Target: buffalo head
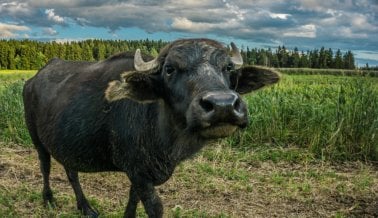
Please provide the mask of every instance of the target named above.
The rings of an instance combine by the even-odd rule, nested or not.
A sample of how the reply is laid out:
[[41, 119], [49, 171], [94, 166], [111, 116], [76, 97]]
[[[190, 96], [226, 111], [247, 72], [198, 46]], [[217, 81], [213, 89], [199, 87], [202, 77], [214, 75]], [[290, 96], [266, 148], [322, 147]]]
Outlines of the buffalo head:
[[243, 66], [243, 60], [236, 46], [231, 42], [231, 50], [216, 41], [205, 39], [185, 39], [175, 41], [162, 49], [157, 58], [148, 62], [144, 62], [138, 49], [135, 54], [134, 63], [135, 71], [126, 72], [121, 77], [121, 81], [112, 81], [107, 88], [105, 95], [108, 101], [114, 101], [124, 98], [131, 99], [143, 103], [149, 103], [159, 101], [167, 108], [170, 114], [181, 128], [192, 132], [204, 138], [216, 138], [225, 137], [231, 134], [239, 127], [244, 128], [248, 123], [248, 114], [246, 105], [240, 95], [248, 93], [264, 86], [278, 82], [280, 76], [275, 70], [254, 66]]

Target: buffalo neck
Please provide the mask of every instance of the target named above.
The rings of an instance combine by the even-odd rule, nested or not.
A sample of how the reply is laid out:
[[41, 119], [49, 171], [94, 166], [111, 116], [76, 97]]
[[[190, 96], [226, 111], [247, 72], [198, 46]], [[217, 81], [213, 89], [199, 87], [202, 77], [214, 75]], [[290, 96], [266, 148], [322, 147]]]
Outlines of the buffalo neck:
[[177, 163], [188, 158], [192, 156], [197, 152], [204, 146], [205, 142], [193, 129], [189, 129], [186, 125], [186, 121], [184, 117], [177, 115], [171, 107], [166, 104], [162, 99], [158, 103], [158, 126], [158, 134], [160, 137], [162, 142], [166, 143], [166, 148], [169, 154], [169, 158]]

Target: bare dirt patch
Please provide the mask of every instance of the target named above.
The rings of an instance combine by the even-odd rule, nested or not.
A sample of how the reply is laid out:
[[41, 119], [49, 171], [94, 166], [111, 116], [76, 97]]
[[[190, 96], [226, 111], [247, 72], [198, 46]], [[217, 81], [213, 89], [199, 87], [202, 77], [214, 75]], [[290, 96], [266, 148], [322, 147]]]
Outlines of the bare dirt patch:
[[[321, 162], [299, 163], [262, 161], [257, 164], [251, 164], [247, 162], [234, 163], [214, 160], [210, 161], [200, 154], [199, 156], [180, 165], [171, 179], [165, 184], [157, 188], [164, 203], [166, 217], [189, 217], [197, 216], [210, 217], [323, 217], [343, 216], [350, 217], [378, 217], [378, 174], [376, 166], [369, 164], [358, 162], [335, 164]], [[40, 193], [42, 186], [42, 179], [39, 169], [39, 163], [35, 150], [16, 146], [0, 148], [0, 215], [25, 217], [36, 216], [80, 216], [76, 209], [73, 191], [70, 187], [63, 169], [57, 162], [53, 161], [51, 173], [51, 183], [57, 202], [57, 208], [43, 208]], [[122, 215], [128, 197], [129, 181], [126, 175], [122, 173], [106, 173], [79, 174], [83, 188], [91, 203], [104, 215], [117, 217]], [[138, 210], [140, 216], [144, 216], [141, 206]]]

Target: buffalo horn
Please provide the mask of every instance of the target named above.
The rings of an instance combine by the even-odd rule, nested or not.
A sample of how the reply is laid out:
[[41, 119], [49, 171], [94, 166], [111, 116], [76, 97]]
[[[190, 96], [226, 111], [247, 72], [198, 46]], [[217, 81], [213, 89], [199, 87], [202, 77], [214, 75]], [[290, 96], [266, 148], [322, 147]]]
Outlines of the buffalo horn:
[[135, 53], [134, 60], [134, 66], [137, 71], [148, 71], [158, 66], [158, 63], [156, 58], [148, 62], [144, 62], [144, 60], [142, 58], [140, 49], [137, 49]]
[[243, 59], [238, 49], [234, 43], [232, 41], [231, 44], [231, 60], [235, 66], [235, 69], [240, 69], [242, 67], [243, 63]]

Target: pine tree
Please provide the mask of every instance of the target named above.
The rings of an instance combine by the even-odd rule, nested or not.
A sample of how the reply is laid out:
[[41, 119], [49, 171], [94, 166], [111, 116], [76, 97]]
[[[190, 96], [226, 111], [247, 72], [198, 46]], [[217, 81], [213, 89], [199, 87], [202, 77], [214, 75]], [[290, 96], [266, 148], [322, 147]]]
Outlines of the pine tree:
[[65, 59], [68, 60], [74, 60], [73, 48], [72, 47], [70, 43], [65, 43], [65, 47], [66, 47], [65, 51], [66, 51]]
[[79, 45], [79, 44], [75, 42], [71, 44], [72, 48], [71, 48], [72, 50], [73, 60], [83, 60], [82, 53], [82, 49]]
[[156, 57], [157, 57], [159, 53], [158, 52], [154, 47], [152, 47], [150, 53], [151, 56]]
[[67, 59], [66, 56], [66, 45], [64, 44], [59, 44], [61, 45], [57, 46], [57, 53], [58, 51], [57, 57], [61, 59]]
[[16, 55], [14, 60], [15, 62], [15, 69], [23, 69], [25, 68], [22, 68], [21, 59], [22, 58], [18, 55]]
[[310, 67], [313, 68], [319, 68], [319, 53], [317, 49], [316, 49], [312, 51], [310, 51], [309, 56]]
[[323, 47], [322, 46], [319, 52], [319, 57], [318, 68], [327, 68], [327, 57], [325, 53], [325, 48]]
[[257, 49], [252, 49], [250, 52], [249, 56], [247, 57], [248, 63], [248, 64], [252, 65], [256, 65], [257, 63], [257, 58], [258, 54], [257, 53]]
[[102, 41], [95, 41], [95, 43], [93, 49], [93, 56], [97, 61], [99, 60], [103, 60], [105, 57], [105, 47]]
[[331, 48], [329, 48], [325, 53], [326, 57], [327, 61], [326, 59], [326, 64], [327, 68], [332, 68], [333, 62], [333, 52]]
[[333, 68], [340, 69], [344, 68], [343, 60], [341, 51], [340, 50], [339, 48], [336, 52], [335, 57], [333, 63]]
[[7, 69], [15, 70], [16, 68], [15, 55], [16, 57], [15, 53], [15, 49], [14, 48], [10, 48], [9, 52], [8, 53], [7, 60], [8, 58], [8, 64]]
[[351, 51], [347, 51], [349, 52], [346, 52], [343, 58], [344, 64], [344, 68], [347, 69], [355, 69], [354, 57]]
[[27, 45], [22, 45], [20, 49], [20, 68], [17, 69], [31, 70], [30, 57], [30, 47]]
[[291, 54], [289, 58], [289, 67], [297, 68], [299, 67], [300, 57], [299, 52], [297, 47], [295, 47], [293, 52]]
[[89, 44], [88, 43], [84, 43], [82, 46], [82, 59], [88, 61], [94, 61], [95, 59], [93, 57], [92, 50]]
[[[146, 39], [144, 40], [87, 40], [79, 42], [68, 42], [64, 43], [50, 42], [42, 42], [26, 40], [0, 40], [0, 69], [34, 69], [39, 68], [45, 64], [49, 59], [56, 57], [67, 60], [86, 60], [88, 61], [101, 60], [119, 52], [130, 51], [134, 51], [138, 48], [144, 52], [153, 56], [157, 56], [160, 49], [168, 43], [161, 40], [157, 41]], [[355, 69], [355, 61], [352, 51], [342, 54], [339, 48], [334, 55], [332, 49], [326, 49], [323, 47], [319, 50], [315, 49], [307, 52], [299, 52], [296, 47], [291, 51], [287, 50], [284, 46], [279, 46], [274, 52], [271, 48], [265, 49], [259, 49], [242, 46], [242, 54], [245, 64], [250, 65], [262, 65], [272, 67], [301, 67], [324, 68], [338, 68]]]
[[0, 69], [7, 69], [8, 65], [8, 55], [10, 48], [9, 50], [9, 45], [5, 42], [7, 41], [4, 41], [0, 43]]
[[304, 68], [308, 68], [309, 66], [308, 53], [308, 51], [306, 55], [302, 50], [300, 57], [299, 66], [297, 67]]

